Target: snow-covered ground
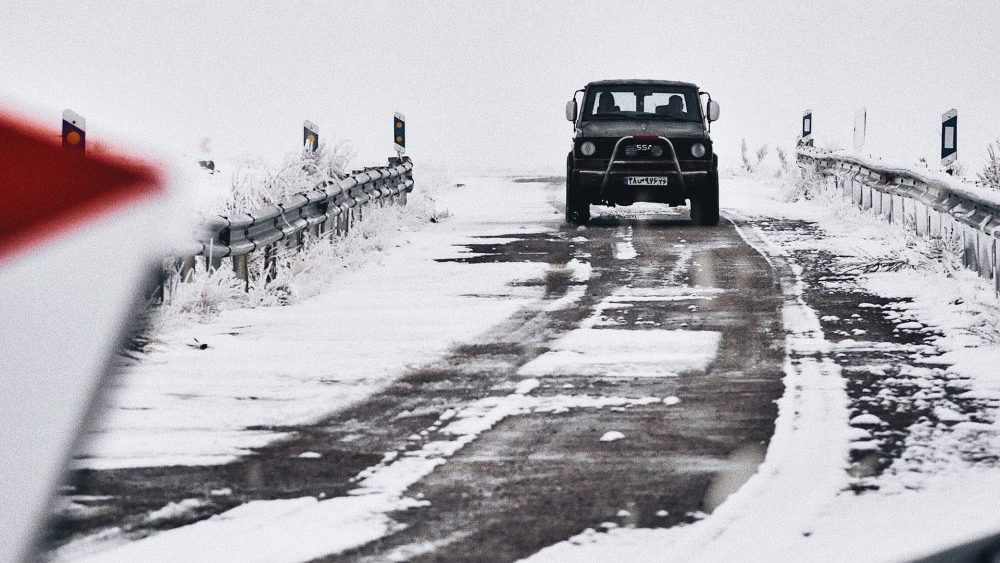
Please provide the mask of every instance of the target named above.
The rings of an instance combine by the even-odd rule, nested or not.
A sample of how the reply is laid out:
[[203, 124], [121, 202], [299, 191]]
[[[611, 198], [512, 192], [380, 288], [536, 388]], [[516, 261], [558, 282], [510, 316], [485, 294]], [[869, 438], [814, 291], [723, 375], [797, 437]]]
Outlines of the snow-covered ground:
[[[473, 242], [471, 237], [536, 232], [559, 224], [551, 191], [533, 183], [515, 183], [502, 179], [474, 179], [465, 186], [443, 188], [440, 205], [454, 216], [440, 223], [424, 223], [417, 230], [382, 233], [383, 250], [333, 278], [330, 286], [318, 295], [285, 307], [264, 307], [229, 310], [208, 323], [183, 323], [158, 336], [151, 352], [125, 370], [118, 387], [109, 398], [109, 407], [76, 461], [76, 466], [96, 468], [223, 463], [283, 436], [282, 431], [265, 428], [307, 423], [374, 393], [405, 372], [405, 368], [437, 358], [453, 344], [469, 338], [503, 320], [528, 301], [540, 297], [540, 289], [510, 283], [542, 277], [545, 267], [536, 263], [462, 264], [434, 260], [460, 256], [461, 244]], [[420, 287], [421, 301], [414, 302], [412, 287]], [[503, 206], [483, 204], [503, 200]]]
[[[539, 552], [527, 561], [903, 561], [1000, 531], [1000, 513], [994, 500], [1000, 496], [1000, 470], [988, 455], [976, 458], [968, 453], [1000, 452], [1000, 429], [995, 410], [1000, 394], [1000, 308], [989, 284], [968, 271], [951, 272], [927, 263], [898, 271], [857, 275], [858, 289], [892, 300], [883, 313], [902, 330], [918, 330], [939, 335], [914, 351], [908, 373], [927, 381], [928, 394], [915, 393], [911, 400], [942, 399], [939, 389], [949, 381], [969, 388], [962, 396], [988, 401], [983, 423], [946, 407], [935, 407], [935, 421], [924, 417], [910, 428], [905, 453], [878, 477], [851, 477], [848, 452], [871, 445], [870, 414], [848, 420], [845, 381], [834, 359], [847, 348], [867, 345], [862, 332], [834, 344], [824, 340], [816, 314], [801, 298], [802, 266], [794, 262], [793, 253], [827, 251], [849, 262], [904, 258], [916, 263], [913, 238], [840, 200], [822, 195], [810, 201], [787, 202], [792, 190], [782, 181], [759, 175], [722, 180], [723, 207], [740, 226], [744, 238], [774, 262], [784, 262], [795, 276], [782, 280], [787, 299], [784, 312], [789, 358], [777, 429], [759, 472], [709, 516], [695, 523], [663, 530], [617, 528], [601, 534], [591, 530]], [[768, 229], [771, 222], [790, 219], [815, 223], [825, 236]], [[859, 482], [867, 486], [859, 495], [850, 486]], [[866, 368], [878, 375], [879, 365]]]
[[[538, 552], [530, 561], [901, 561], [999, 530], [1000, 471], [990, 459], [969, 457], [970, 452], [1000, 452], [1000, 431], [994, 411], [1000, 396], [1000, 309], [989, 285], [970, 273], [936, 267], [919, 256], [920, 245], [894, 227], [822, 195], [812, 200], [787, 202], [791, 190], [784, 181], [760, 175], [723, 179], [723, 205], [745, 240], [773, 263], [785, 294], [783, 314], [786, 336], [785, 394], [780, 403], [775, 435], [757, 473], [710, 514], [693, 523], [666, 529], [615, 528], [601, 533], [591, 530]], [[392, 244], [374, 260], [337, 276], [330, 287], [291, 306], [227, 311], [211, 322], [171, 328], [148, 358], [126, 371], [124, 385], [81, 466], [104, 467], [225, 462], [283, 435], [280, 431], [245, 429], [310, 422], [375, 392], [411, 366], [438, 358], [452, 344], [475, 336], [540, 296], [540, 289], [510, 283], [544, 276], [544, 265], [524, 263], [457, 264], [432, 260], [460, 255], [454, 245], [471, 242], [473, 236], [549, 231], [560, 224], [555, 191], [536, 184], [479, 178], [442, 192], [441, 201], [455, 216], [444, 222], [393, 235]], [[667, 376], [702, 369], [714, 356], [718, 334], [652, 330], [615, 342], [615, 330], [600, 325], [602, 309], [623, 300], [673, 299], [632, 289], [599, 302], [591, 316], [518, 373], [526, 379], [510, 394], [484, 398], [459, 412], [446, 412], [430, 429], [442, 437], [403, 457], [392, 453], [358, 477], [356, 490], [346, 497], [252, 502], [205, 521], [155, 535], [99, 555], [99, 560], [131, 560], [168, 552], [175, 560], [206, 555], [199, 547], [211, 544], [219, 558], [239, 559], [252, 551], [255, 558], [306, 559], [355, 547], [392, 532], [396, 524], [386, 514], [422, 502], [403, 492], [465, 445], [509, 415], [631, 404], [621, 398], [535, 397], [531, 391], [548, 375], [591, 369], [628, 375], [641, 372]], [[904, 453], [877, 476], [852, 476], [851, 452], [879, 446], [869, 429], [883, 422], [871, 414], [853, 416], [839, 359], [846, 351], [888, 346], [910, 352], [905, 374], [922, 387], [910, 400], [934, 405], [934, 420], [923, 417], [909, 428]], [[896, 324], [896, 331], [922, 331], [932, 336], [928, 344], [908, 345], [867, 341], [863, 330], [832, 342], [818, 313], [807, 301], [806, 271], [798, 261], [803, 253], [828, 252], [846, 264], [901, 257], [915, 267], [856, 276], [851, 287], [885, 299], [886, 305], [862, 303]], [[982, 401], [986, 412], [974, 418], [950, 406], [941, 388], [964, 384], [962, 395]], [[118, 544], [122, 539], [94, 537], [69, 546], [58, 555], [71, 558]], [[636, 252], [626, 235], [615, 250], [616, 259], [627, 260]], [[817, 225], [821, 236], [802, 229], [775, 226], [786, 220]], [[581, 296], [571, 291], [546, 307], [569, 306]], [[589, 277], [588, 265], [573, 261], [574, 279]], [[412, 303], [411, 284], [420, 284], [427, 301]], [[589, 334], [601, 326], [605, 332], [598, 349]], [[668, 350], [681, 347], [686, 351], [681, 366]], [[884, 373], [884, 365], [861, 366], [873, 374]], [[600, 439], [612, 442], [623, 437], [610, 430]], [[316, 526], [339, 529], [335, 535], [319, 533]], [[162, 510], [184, 510], [184, 499]], [[248, 533], [261, 541], [246, 543]]]

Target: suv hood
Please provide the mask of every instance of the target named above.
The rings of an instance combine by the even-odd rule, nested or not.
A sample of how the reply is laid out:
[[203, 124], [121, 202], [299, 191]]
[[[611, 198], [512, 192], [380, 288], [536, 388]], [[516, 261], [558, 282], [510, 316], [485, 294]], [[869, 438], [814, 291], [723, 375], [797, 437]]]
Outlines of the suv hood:
[[701, 123], [658, 120], [650, 120], [646, 121], [638, 120], [603, 120], [584, 122], [579, 128], [581, 137], [613, 137], [618, 138], [629, 135], [658, 135], [670, 138], [692, 138], [709, 139], [708, 135]]

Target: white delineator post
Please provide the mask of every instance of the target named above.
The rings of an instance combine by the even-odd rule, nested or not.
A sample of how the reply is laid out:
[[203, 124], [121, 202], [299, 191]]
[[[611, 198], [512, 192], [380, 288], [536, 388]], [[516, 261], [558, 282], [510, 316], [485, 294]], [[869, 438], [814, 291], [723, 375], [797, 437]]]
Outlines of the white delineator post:
[[61, 136], [63, 149], [70, 151], [74, 151], [83, 154], [86, 150], [86, 120], [84, 117], [70, 109], [66, 109], [63, 113], [62, 120], [62, 132]]
[[396, 112], [394, 115], [393, 141], [395, 150], [399, 159], [401, 160], [406, 151], [405, 126], [405, 117], [402, 113]]
[[866, 140], [866, 135], [867, 117], [866, 108], [863, 107], [856, 111], [854, 121], [854, 135], [853, 144], [855, 149], [859, 151], [863, 148]]
[[941, 165], [950, 173], [952, 173], [954, 164], [957, 159], [957, 109], [954, 108], [942, 114], [941, 139]]
[[801, 144], [811, 146], [813, 145], [812, 122], [813, 117], [811, 108], [803, 111], [801, 131]]
[[319, 130], [318, 125], [306, 119], [303, 123], [303, 143], [304, 149], [308, 152], [314, 152], [318, 149], [319, 143]]

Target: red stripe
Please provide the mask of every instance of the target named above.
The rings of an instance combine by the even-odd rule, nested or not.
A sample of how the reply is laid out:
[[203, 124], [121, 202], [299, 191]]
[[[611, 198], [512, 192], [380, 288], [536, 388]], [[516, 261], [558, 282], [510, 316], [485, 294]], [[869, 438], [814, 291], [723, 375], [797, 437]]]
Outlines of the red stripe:
[[163, 191], [164, 185], [161, 173], [154, 168], [119, 157], [89, 155], [85, 157], [62, 149], [52, 132], [0, 117], [0, 262], [97, 219], [101, 216], [136, 204]]

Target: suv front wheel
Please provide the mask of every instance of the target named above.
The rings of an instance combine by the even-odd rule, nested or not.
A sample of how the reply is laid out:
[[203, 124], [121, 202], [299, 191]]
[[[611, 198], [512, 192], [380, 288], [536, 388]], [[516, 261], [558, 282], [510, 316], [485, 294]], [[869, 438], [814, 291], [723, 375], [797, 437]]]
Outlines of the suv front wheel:
[[572, 166], [567, 166], [566, 187], [565, 214], [567, 223], [573, 225], [586, 225], [590, 218], [590, 207], [589, 203], [580, 192], [576, 184], [576, 179]]
[[690, 198], [690, 214], [692, 222], [696, 225], [703, 226], [711, 226], [718, 225], [720, 216], [719, 205], [719, 182], [717, 172], [711, 172], [702, 188]]

